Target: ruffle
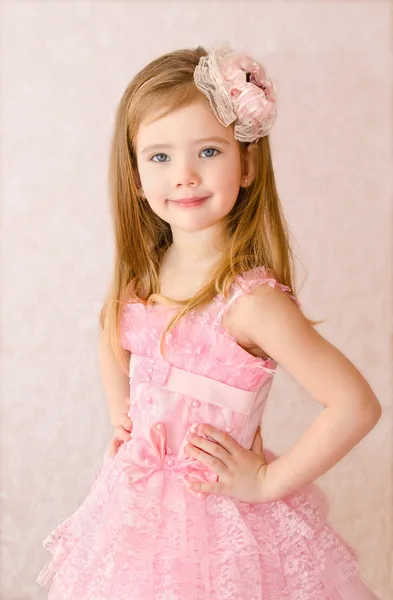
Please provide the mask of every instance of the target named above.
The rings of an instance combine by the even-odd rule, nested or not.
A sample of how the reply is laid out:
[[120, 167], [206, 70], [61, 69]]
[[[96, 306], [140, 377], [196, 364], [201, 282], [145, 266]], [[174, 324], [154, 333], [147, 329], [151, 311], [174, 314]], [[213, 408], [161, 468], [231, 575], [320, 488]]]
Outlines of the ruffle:
[[228, 301], [224, 300], [222, 296], [219, 297], [222, 305], [222, 314], [225, 314], [233, 302], [241, 296], [252, 292], [254, 286], [259, 285], [267, 285], [272, 288], [280, 288], [299, 308], [301, 305], [297, 298], [291, 293], [292, 291], [290, 287], [280, 283], [273, 275], [272, 270], [263, 266], [259, 266], [249, 270], [238, 276], [236, 280], [232, 285], [230, 295]]
[[261, 285], [266, 284], [273, 288], [278, 287], [285, 293], [300, 307], [300, 304], [296, 297], [291, 292], [291, 288], [278, 282], [276, 278], [272, 276], [272, 271], [263, 266], [261, 267], [257, 267], [242, 274], [237, 281], [246, 293], [251, 293], [253, 285]]
[[[326, 497], [318, 487], [312, 484], [282, 500], [266, 503], [248, 504], [225, 496], [209, 495], [202, 499], [194, 497], [186, 488], [183, 481], [167, 470], [157, 471], [150, 477], [130, 485], [126, 484], [124, 461], [121, 448], [116, 457], [104, 466], [89, 495], [76, 512], [53, 531], [43, 543], [53, 557], [36, 580], [42, 586], [50, 587], [50, 600], [116, 600], [173, 598], [177, 600], [230, 600], [234, 598], [274, 600], [340, 600], [375, 600], [375, 596], [361, 579], [358, 570], [356, 553], [329, 525], [327, 519], [329, 507]], [[265, 450], [268, 463], [277, 458], [271, 451]]]

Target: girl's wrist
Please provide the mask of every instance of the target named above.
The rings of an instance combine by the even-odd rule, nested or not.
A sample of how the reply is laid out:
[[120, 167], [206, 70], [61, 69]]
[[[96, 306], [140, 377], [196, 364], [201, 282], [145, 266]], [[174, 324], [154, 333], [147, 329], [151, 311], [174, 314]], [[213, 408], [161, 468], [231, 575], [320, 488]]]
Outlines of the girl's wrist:
[[122, 425], [125, 420], [127, 416], [127, 410], [125, 409], [123, 410], [117, 409], [110, 411], [110, 412], [109, 416], [111, 425], [115, 428], [119, 427], [119, 425]]
[[273, 476], [272, 478], [273, 473], [271, 468], [271, 464], [267, 465], [265, 471], [259, 473], [260, 498], [260, 502], [264, 503], [276, 501], [281, 499], [282, 495], [280, 493], [278, 487], [274, 483]]
[[298, 492], [302, 486], [296, 485], [289, 481], [287, 464], [284, 461], [288, 455], [281, 455], [271, 462], [266, 469], [265, 480], [261, 488], [261, 494], [262, 502], [268, 502], [282, 500], [292, 494]]

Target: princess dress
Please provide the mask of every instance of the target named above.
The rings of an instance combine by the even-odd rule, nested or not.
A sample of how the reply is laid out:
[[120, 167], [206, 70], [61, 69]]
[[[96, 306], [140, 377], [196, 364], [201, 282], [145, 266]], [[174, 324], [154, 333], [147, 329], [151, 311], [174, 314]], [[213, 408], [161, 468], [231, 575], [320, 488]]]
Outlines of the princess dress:
[[[187, 314], [167, 336], [165, 361], [160, 353], [161, 333], [173, 314], [162, 305], [126, 304], [122, 313], [121, 343], [130, 353], [130, 417], [133, 423], [132, 439], [122, 444], [113, 460], [106, 451], [103, 464], [88, 495], [76, 512], [54, 529], [43, 544], [53, 555], [36, 580], [40, 585], [49, 587], [49, 600], [378, 600], [359, 574], [356, 552], [332, 528], [327, 519], [329, 507], [326, 497], [314, 483], [280, 500], [263, 503], [247, 503], [222, 495], [198, 494], [185, 486], [184, 479], [189, 475], [201, 481], [216, 481], [216, 475], [200, 462], [185, 455], [186, 437], [194, 423], [208, 423], [227, 432], [246, 448], [250, 448], [257, 428], [260, 424], [277, 365], [274, 361], [255, 357], [239, 346], [222, 324], [221, 319], [234, 301], [257, 285], [278, 286], [289, 295], [290, 290], [277, 282], [264, 267], [245, 272], [234, 284], [228, 299], [218, 295], [205, 312]], [[270, 450], [264, 450], [268, 463], [277, 458]]]

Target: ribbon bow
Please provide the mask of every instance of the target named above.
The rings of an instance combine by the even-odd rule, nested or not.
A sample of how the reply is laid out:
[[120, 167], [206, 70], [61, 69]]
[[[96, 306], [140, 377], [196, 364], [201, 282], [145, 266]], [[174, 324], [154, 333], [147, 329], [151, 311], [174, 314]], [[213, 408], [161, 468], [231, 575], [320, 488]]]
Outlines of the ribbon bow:
[[[151, 476], [154, 472], [169, 470], [182, 476], [184, 480], [189, 477], [194, 478], [202, 482], [216, 482], [218, 478], [217, 474], [208, 469], [209, 468], [193, 457], [187, 457], [184, 453], [184, 447], [188, 441], [184, 439], [177, 455], [168, 454], [166, 443], [166, 429], [163, 423], [157, 423], [150, 428], [148, 437], [133, 437], [131, 443], [125, 447], [121, 455], [121, 461], [125, 464], [124, 473], [124, 481], [129, 484]], [[193, 496], [200, 497], [204, 495], [188, 488]]]

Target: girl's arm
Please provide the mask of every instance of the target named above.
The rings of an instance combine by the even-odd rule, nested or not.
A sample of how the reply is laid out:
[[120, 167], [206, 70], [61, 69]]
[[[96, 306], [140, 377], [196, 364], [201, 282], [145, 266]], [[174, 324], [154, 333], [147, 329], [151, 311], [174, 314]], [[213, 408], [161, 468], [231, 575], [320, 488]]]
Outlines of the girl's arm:
[[124, 371], [115, 359], [111, 350], [105, 340], [101, 328], [100, 333], [98, 355], [99, 368], [103, 387], [107, 402], [111, 422], [114, 427], [120, 426], [124, 421], [127, 411], [127, 405], [130, 392], [129, 379], [128, 375]]
[[325, 408], [290, 451], [269, 464], [266, 475], [266, 484], [269, 500], [279, 499], [313, 481], [331, 468], [341, 459], [375, 426], [381, 415], [381, 407], [369, 384], [349, 360], [313, 328], [293, 302], [279, 289], [266, 286], [256, 286], [251, 293], [240, 298], [232, 309], [232, 321], [238, 331], [242, 331], [249, 342], [261, 348], [284, 368]]

